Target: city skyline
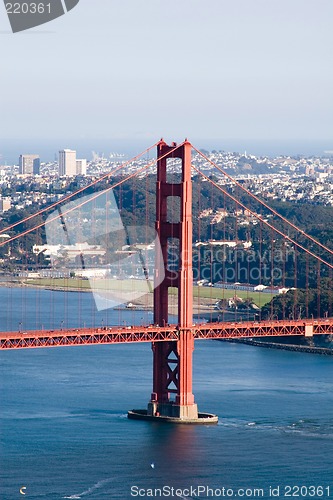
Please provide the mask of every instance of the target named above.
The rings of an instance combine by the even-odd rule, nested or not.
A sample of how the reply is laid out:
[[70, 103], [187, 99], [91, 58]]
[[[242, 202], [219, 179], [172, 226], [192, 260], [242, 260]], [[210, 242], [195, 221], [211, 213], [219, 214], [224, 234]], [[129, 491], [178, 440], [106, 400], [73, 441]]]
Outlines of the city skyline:
[[[247, 157], [247, 155], [259, 158], [273, 160], [280, 157], [289, 158], [319, 159], [320, 158], [331, 160], [333, 156], [333, 150], [325, 148], [325, 144], [320, 142], [312, 144], [287, 144], [286, 149], [282, 143], [251, 143], [249, 149], [234, 147], [218, 147], [207, 147], [213, 143], [208, 140], [201, 149], [212, 153], [216, 152]], [[34, 148], [26, 148], [26, 150], [34, 150], [35, 154], [30, 153], [18, 154], [19, 150], [15, 144], [7, 156], [0, 153], [0, 166], [5, 168], [10, 166], [18, 168], [18, 173], [30, 174], [29, 173], [39, 174], [41, 165], [49, 165], [51, 164], [60, 166], [60, 157], [62, 152], [67, 151], [73, 151], [77, 156], [77, 150], [69, 148], [58, 148], [55, 152], [51, 147], [44, 149], [43, 146]], [[80, 156], [85, 158], [76, 158], [76, 172], [72, 175], [86, 175], [87, 170], [87, 166], [97, 158], [100, 158], [110, 162], [115, 161], [121, 162], [129, 160], [132, 152], [136, 157], [137, 150], [117, 150], [109, 151], [108, 147], [99, 149], [98, 148], [90, 149], [85, 145], [81, 144], [79, 151]], [[23, 158], [29, 165], [29, 170], [23, 172], [21, 164]], [[30, 163], [31, 157], [36, 158], [35, 163], [34, 172], [30, 172]]]

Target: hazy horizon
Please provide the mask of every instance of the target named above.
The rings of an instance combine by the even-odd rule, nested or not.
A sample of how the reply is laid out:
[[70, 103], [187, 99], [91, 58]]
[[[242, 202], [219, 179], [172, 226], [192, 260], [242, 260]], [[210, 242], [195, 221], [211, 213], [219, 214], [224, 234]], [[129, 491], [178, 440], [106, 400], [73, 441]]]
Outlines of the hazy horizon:
[[[236, 149], [260, 153], [259, 143], [271, 145], [272, 151], [263, 146], [261, 152], [275, 154], [274, 144], [281, 143], [281, 152], [307, 153], [316, 142], [326, 143], [323, 149], [333, 149], [329, 141], [333, 134], [333, 72], [332, 59], [333, 31], [331, 26], [333, 4], [331, 0], [225, 0], [170, 0], [166, 3], [159, 0], [113, 0], [80, 0], [79, 4], [67, 14], [41, 27], [17, 34], [11, 34], [4, 6], [0, 8], [1, 100], [0, 151], [5, 157], [20, 154], [30, 141], [32, 151], [38, 148], [42, 155], [53, 153], [64, 147], [76, 148], [80, 156], [92, 149], [123, 150], [122, 143], [131, 152], [136, 152], [164, 136], [167, 141], [180, 140], [187, 136], [193, 143], [203, 148]], [[17, 141], [17, 150], [11, 152], [8, 144]]]
[[[19, 154], [39, 154], [42, 162], [46, 162], [53, 161], [58, 154], [59, 150], [66, 148], [77, 150], [77, 156], [81, 158], [92, 159], [92, 151], [102, 154], [108, 157], [110, 153], [116, 153], [123, 154], [127, 157], [131, 157], [139, 153], [157, 141], [150, 140], [150, 142], [141, 140], [126, 141], [114, 140], [107, 141], [105, 140], [88, 141], [80, 139], [73, 139], [69, 141], [54, 140], [48, 143], [40, 143], [33, 141], [6, 141], [5, 147], [0, 148], [0, 165], [18, 165]], [[280, 156], [327, 156], [327, 151], [333, 152], [333, 141], [256, 141], [236, 139], [222, 140], [213, 139], [209, 140], [192, 140], [189, 138], [193, 145], [200, 149], [213, 150], [224, 150], [222, 151], [252, 154], [256, 156], [266, 156], [271, 157]], [[168, 142], [173, 141], [173, 138], [163, 138]]]

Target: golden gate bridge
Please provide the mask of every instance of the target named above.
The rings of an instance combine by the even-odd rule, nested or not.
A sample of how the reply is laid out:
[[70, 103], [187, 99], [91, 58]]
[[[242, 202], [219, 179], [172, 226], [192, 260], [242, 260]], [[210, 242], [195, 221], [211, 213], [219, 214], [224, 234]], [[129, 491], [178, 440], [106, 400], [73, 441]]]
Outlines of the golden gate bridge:
[[[129, 412], [128, 417], [185, 423], [217, 423], [217, 416], [198, 412], [192, 389], [192, 358], [195, 340], [206, 339], [230, 339], [259, 337], [296, 336], [311, 339], [316, 335], [332, 335], [333, 328], [331, 287], [328, 292], [329, 303], [325, 305], [325, 311], [321, 311], [321, 295], [325, 293], [321, 288], [321, 278], [325, 276], [330, 287], [333, 266], [332, 261], [333, 251], [283, 216], [226, 172], [210, 158], [186, 140], [182, 143], [168, 145], [161, 140], [136, 157], [81, 188], [33, 214], [2, 229], [0, 234], [9, 234], [8, 238], [1, 242], [0, 246], [9, 248], [10, 243], [21, 240], [29, 234], [36, 234], [45, 225], [60, 221], [62, 230], [67, 231], [65, 217], [75, 208], [68, 203], [61, 212], [59, 206], [104, 180], [108, 181], [136, 160], [157, 146], [157, 157], [120, 178], [106, 189], [112, 190], [133, 178], [145, 174], [149, 167], [157, 165], [155, 228], [161, 251], [155, 253], [153, 299], [153, 324], [144, 325], [115, 326], [101, 325], [88, 327], [41, 329], [0, 332], [0, 348], [4, 350], [16, 349], [143, 342], [151, 342], [153, 353], [153, 390], [146, 410], [134, 410]], [[279, 316], [274, 314], [274, 301], [271, 300], [271, 315], [267, 318], [238, 318], [231, 321], [200, 321], [195, 324], [193, 316], [193, 172], [231, 203], [249, 217], [259, 226], [258, 247], [262, 250], [262, 243], [267, 236], [267, 230], [271, 234], [269, 247], [271, 252], [279, 248], [285, 257], [286, 246], [292, 247], [295, 256], [293, 280], [296, 286], [290, 289], [294, 299], [294, 312], [292, 316], [285, 302]], [[299, 291], [297, 285], [297, 257], [304, 255], [306, 286], [303, 292], [305, 308], [304, 314], [297, 312]], [[206, 166], [211, 165], [233, 186], [232, 190], [228, 189], [208, 172], [193, 164], [192, 157], [193, 150]], [[170, 290], [177, 291], [177, 322], [169, 324]], [[317, 304], [316, 315], [309, 312], [310, 296], [314, 281], [318, 282], [315, 291]], [[169, 252], [171, 245], [177, 252], [177, 273], [170, 269]], [[181, 177], [177, 179], [170, 174], [170, 162], [179, 161]], [[288, 271], [284, 260], [281, 265], [280, 287], [285, 288]], [[243, 201], [244, 194], [261, 206], [261, 214]], [[241, 225], [235, 216], [234, 224], [235, 240], [239, 239]], [[59, 211], [42, 221], [41, 216], [55, 208]], [[78, 198], [75, 209], [79, 208], [87, 203], [86, 198]], [[102, 193], [97, 191], [90, 195], [89, 202], [98, 198]], [[145, 276], [148, 281], [148, 272], [144, 266]], [[269, 261], [273, 272], [273, 257]], [[315, 276], [310, 284], [308, 276]], [[13, 232], [17, 226], [24, 229]], [[224, 233], [228, 229], [224, 220]], [[277, 224], [273, 222], [273, 216], [278, 220]]]

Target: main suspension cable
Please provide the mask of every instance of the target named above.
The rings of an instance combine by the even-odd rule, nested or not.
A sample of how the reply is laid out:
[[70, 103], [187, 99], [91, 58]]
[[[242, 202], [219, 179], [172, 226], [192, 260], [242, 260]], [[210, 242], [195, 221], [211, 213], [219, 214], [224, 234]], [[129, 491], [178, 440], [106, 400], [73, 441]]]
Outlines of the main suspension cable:
[[138, 160], [142, 156], [158, 145], [161, 142], [159, 141], [153, 145], [129, 160], [115, 168], [112, 172], [109, 172], [96, 179], [89, 184], [67, 195], [59, 200], [35, 213], [30, 215], [25, 218], [10, 225], [5, 228], [0, 229], [0, 235], [3, 233], [8, 231], [19, 225], [28, 221], [36, 217], [69, 200], [78, 194], [94, 186], [105, 179], [113, 176], [118, 171], [124, 168], [134, 161]]
[[258, 202], [275, 215], [290, 226], [295, 230], [300, 233], [304, 236], [309, 239], [314, 243], [318, 245], [324, 250], [328, 252], [333, 256], [333, 250], [327, 247], [317, 240], [300, 228], [291, 222], [271, 207], [264, 201], [247, 189], [240, 183], [214, 162], [202, 152], [192, 145], [192, 148], [207, 161], [216, 168], [227, 178], [234, 184], [241, 188], [241, 190]]
[[[28, 234], [41, 227], [61, 218], [74, 210], [81, 207], [90, 202], [119, 186], [130, 179], [136, 176], [145, 171], [152, 166], [158, 162], [156, 158], [151, 161], [143, 167], [122, 179], [112, 186], [104, 190], [98, 192], [93, 196], [83, 200], [82, 202], [58, 214], [50, 219], [48, 219], [37, 225], [11, 237], [1, 242], [0, 243], [0, 247], [15, 240]], [[182, 146], [184, 142], [174, 147], [172, 151], [165, 154], [159, 157], [159, 161], [160, 160], [166, 157], [175, 151]]]
[[286, 235], [281, 231], [268, 222], [261, 216], [250, 209], [225, 190], [202, 172], [193, 165], [192, 166], [193, 169], [211, 183], [222, 192], [244, 209], [248, 211], [251, 215], [268, 227], [276, 232], [281, 236], [298, 247], [299, 248], [330, 268], [333, 269], [333, 265], [323, 259], [311, 251], [307, 249], [292, 238]]

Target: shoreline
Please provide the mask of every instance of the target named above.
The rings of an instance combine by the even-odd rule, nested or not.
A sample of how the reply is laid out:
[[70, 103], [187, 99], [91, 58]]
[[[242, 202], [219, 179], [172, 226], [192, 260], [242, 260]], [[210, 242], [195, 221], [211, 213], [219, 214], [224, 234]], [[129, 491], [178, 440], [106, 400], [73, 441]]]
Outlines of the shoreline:
[[258, 347], [272, 349], [283, 350], [297, 352], [303, 352], [313, 354], [327, 355], [329, 356], [333, 355], [333, 348], [328, 347], [308, 346], [293, 344], [276, 343], [272, 342], [266, 342], [258, 340], [244, 339], [216, 339], [219, 341], [225, 342], [242, 344], [249, 345], [254, 347]]
[[[242, 344], [264, 348], [316, 354], [325, 355], [333, 355], [333, 347], [327, 347], [307, 346], [296, 344], [275, 343], [270, 341], [266, 342], [261, 340], [257, 340], [255, 339], [215, 339], [221, 342], [225, 342]], [[38, 285], [35, 283], [31, 284], [20, 280], [9, 280], [7, 281], [0, 281], [0, 287], [7, 288], [28, 288], [38, 290], [47, 290], [57, 292], [72, 292], [94, 293], [91, 288], [66, 287], [60, 286], [55, 287], [51, 285]], [[132, 306], [128, 307], [125, 303], [113, 308], [114, 310], [131, 311], [153, 311], [153, 292], [142, 296], [132, 302]], [[200, 304], [193, 302], [193, 319], [201, 318], [209, 320], [209, 317], [222, 313], [215, 310], [210, 300], [202, 298], [203, 303]], [[169, 314], [176, 317], [178, 313], [178, 305], [175, 301], [174, 303], [169, 304]]]
[[[79, 287], [68, 286], [70, 287], [46, 285], [45, 284], [39, 285], [35, 283], [28, 283], [24, 281], [16, 280], [18, 281], [12, 280], [8, 281], [0, 281], [0, 287], [9, 288], [28, 288], [38, 290], [46, 290], [58, 292], [71, 292], [93, 293], [94, 291], [89, 287]], [[115, 307], [113, 309], [117, 310], [132, 311], [153, 311], [153, 293], [144, 294], [137, 299], [132, 301], [133, 307], [126, 307], [125, 303]], [[193, 302], [193, 314], [197, 316], [204, 315], [211, 315], [216, 313], [211, 302], [211, 299], [201, 298], [201, 304]], [[169, 314], [175, 316], [178, 312], [178, 304], [172, 301], [172, 295], [169, 307]]]
[[7, 288], [28, 288], [48, 290], [56, 291], [73, 292], [87, 292], [92, 293], [92, 290], [89, 288], [67, 287], [60, 286], [44, 285], [30, 284], [25, 282], [17, 281], [11, 280], [13, 281], [0, 281], [0, 287]]

